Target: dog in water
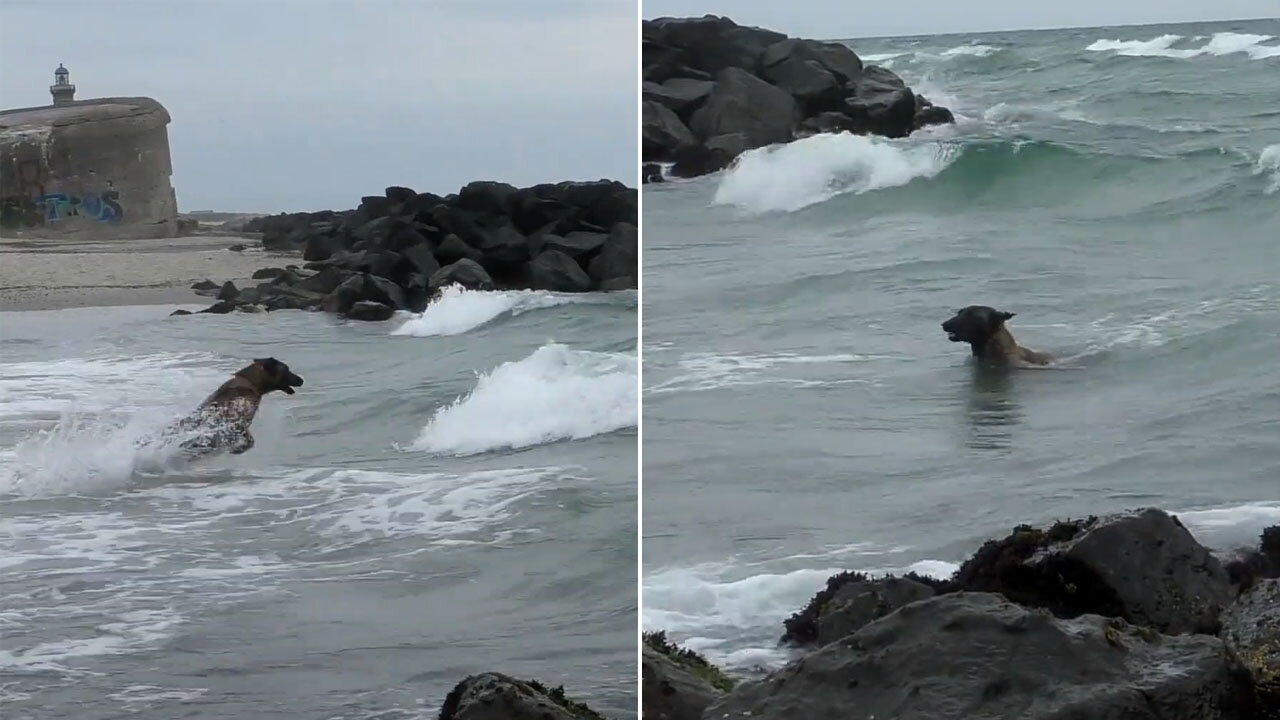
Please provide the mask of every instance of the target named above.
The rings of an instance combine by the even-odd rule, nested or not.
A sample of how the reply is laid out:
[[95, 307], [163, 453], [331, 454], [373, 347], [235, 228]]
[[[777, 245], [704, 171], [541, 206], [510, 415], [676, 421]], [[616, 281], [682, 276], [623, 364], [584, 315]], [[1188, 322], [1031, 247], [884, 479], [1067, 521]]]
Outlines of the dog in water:
[[249, 430], [263, 397], [269, 393], [278, 390], [290, 395], [294, 394], [294, 388], [304, 385], [303, 378], [293, 373], [286, 364], [273, 358], [262, 358], [239, 370], [201, 403], [197, 409], [166, 430], [164, 437], [181, 437], [179, 446], [188, 460], [225, 451], [234, 454], [241, 454], [254, 447], [254, 439]]
[[981, 362], [994, 366], [1047, 365], [1053, 361], [1052, 356], [1020, 347], [1006, 327], [1006, 322], [1014, 317], [1016, 313], [1003, 312], [987, 306], [968, 306], [958, 311], [953, 317], [942, 323], [942, 327], [951, 342], [968, 342], [974, 356]]

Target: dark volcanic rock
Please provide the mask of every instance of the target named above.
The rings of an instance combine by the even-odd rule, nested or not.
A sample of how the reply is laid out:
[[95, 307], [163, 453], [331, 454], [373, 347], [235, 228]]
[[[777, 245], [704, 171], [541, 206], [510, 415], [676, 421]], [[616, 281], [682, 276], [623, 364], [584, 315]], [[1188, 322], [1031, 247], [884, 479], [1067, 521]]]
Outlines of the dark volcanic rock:
[[697, 139], [675, 112], [663, 105], [653, 101], [645, 101], [642, 106], [642, 153], [645, 158], [665, 160], [672, 158], [678, 149], [698, 143]]
[[[228, 287], [219, 298], [234, 307], [271, 310], [319, 308], [344, 315], [358, 302], [380, 303], [394, 309], [421, 309], [443, 285], [456, 284], [475, 289], [553, 288], [570, 292], [636, 286], [636, 237], [614, 229], [634, 227], [638, 219], [638, 192], [617, 181], [600, 181], [547, 183], [521, 188], [499, 182], [474, 182], [445, 197], [397, 186], [386, 187], [383, 195], [364, 196], [355, 211], [302, 213], [254, 218], [253, 226], [264, 235], [264, 245], [288, 252], [302, 251], [303, 267], [265, 268], [255, 273], [253, 279], [268, 281], [251, 288]], [[219, 295], [219, 286], [207, 280], [192, 287], [200, 294]], [[357, 313], [378, 314], [374, 309], [360, 309]], [[221, 304], [208, 312], [229, 311]], [[675, 82], [676, 90], [690, 90]]]
[[383, 321], [391, 318], [395, 311], [392, 307], [382, 303], [371, 301], [358, 301], [352, 305], [345, 315], [348, 319], [364, 321]]
[[1263, 711], [1258, 715], [1259, 719], [1272, 720], [1280, 717], [1280, 580], [1264, 579], [1243, 592], [1221, 617], [1223, 626], [1221, 637], [1238, 656], [1254, 682], [1256, 707]]
[[795, 99], [785, 91], [737, 67], [722, 70], [716, 77], [716, 85], [705, 102], [692, 117], [690, 127], [701, 139], [732, 133], [745, 133], [754, 147], [791, 140], [800, 115]]
[[656, 102], [670, 109], [681, 117], [688, 117], [696, 107], [707, 98], [714, 86], [714, 82], [706, 80], [690, 78], [674, 78], [662, 83], [644, 82], [642, 89], [642, 100]]
[[213, 296], [217, 294], [221, 286], [207, 279], [195, 283], [190, 287], [196, 294], [201, 295]]
[[[644, 39], [652, 44], [646, 50], [662, 48], [675, 50], [674, 56], [686, 66], [714, 76], [725, 68], [743, 68], [755, 72], [767, 46], [785, 38], [785, 34], [754, 27], [739, 26], [728, 18], [707, 15], [700, 18], [659, 18], [644, 22]], [[647, 56], [644, 63], [649, 64]]]
[[842, 99], [843, 83], [832, 73], [815, 60], [807, 59], [798, 54], [789, 54], [774, 63], [766, 66], [761, 73], [764, 79], [788, 93], [798, 101], [807, 113], [821, 112], [838, 107]]
[[231, 301], [235, 300], [240, 293], [240, 291], [232, 281], [228, 280], [221, 287], [216, 296], [216, 300]]
[[664, 632], [644, 633], [642, 649], [642, 712], [645, 720], [701, 720], [705, 709], [733, 687], [733, 681], [695, 652], [681, 648], [667, 640]]
[[761, 61], [762, 76], [768, 79], [773, 68], [795, 61], [810, 62], [832, 75], [837, 83], [844, 84], [860, 76], [864, 68], [862, 61], [850, 48], [839, 43], [787, 38], [767, 47]]
[[528, 286], [533, 289], [563, 292], [585, 292], [591, 289], [591, 279], [575, 260], [562, 252], [554, 249], [546, 249], [527, 265]]
[[956, 589], [999, 592], [1015, 602], [1048, 609], [1065, 618], [1088, 612], [1117, 617], [1171, 634], [1218, 632], [1218, 616], [1231, 598], [1228, 577], [1218, 560], [1192, 537], [1177, 519], [1158, 509], [1151, 508], [1111, 516], [1057, 524], [1045, 531], [1021, 525], [1003, 540], [987, 542], [957, 572], [952, 582]]
[[943, 583], [918, 576], [873, 578], [858, 572], [846, 572], [830, 577], [826, 585], [801, 611], [784, 621], [785, 631], [780, 642], [801, 645], [824, 645], [841, 639], [847, 635], [909, 603], [932, 597]]
[[918, 129], [929, 125], [950, 124], [954, 123], [954, 115], [950, 110], [944, 107], [936, 106], [928, 106], [915, 111], [913, 126]]
[[456, 284], [469, 289], [482, 290], [491, 290], [495, 287], [492, 279], [482, 266], [474, 261], [464, 258], [442, 268], [430, 277], [428, 283], [428, 288], [433, 291], [451, 284]]
[[569, 699], [561, 687], [550, 689], [536, 682], [519, 680], [499, 673], [486, 673], [468, 677], [456, 685], [446, 698], [439, 715], [439, 720], [606, 720], [600, 715], [581, 703]]
[[713, 149], [703, 145], [695, 145], [683, 148], [677, 152], [670, 172], [673, 177], [684, 178], [696, 177], [721, 170], [729, 166], [737, 157], [724, 149]]
[[926, 720], [972, 718], [994, 720], [1245, 720], [1242, 697], [1248, 690], [1233, 656], [1219, 639], [1204, 635], [1162, 636], [1152, 630], [1093, 615], [1061, 620], [1044, 611], [1024, 608], [992, 593], [953, 593], [909, 604], [837, 642], [830, 643], [756, 682], [743, 682], [707, 710], [703, 717], [772, 720], [849, 717], [855, 707], [857, 717]]
[[851, 81], [846, 88], [850, 93], [847, 98], [845, 112], [853, 121], [856, 127], [861, 130], [891, 137], [902, 137], [908, 135], [915, 127], [916, 102], [914, 94], [896, 74], [877, 66], [867, 66], [861, 76]]
[[[630, 282], [622, 287], [637, 288], [638, 268], [638, 228], [632, 223], [619, 223], [612, 228], [609, 236], [603, 244], [599, 254], [589, 263], [589, 275], [593, 280], [602, 285], [607, 281], [624, 279]], [[620, 289], [615, 284], [613, 289]]]

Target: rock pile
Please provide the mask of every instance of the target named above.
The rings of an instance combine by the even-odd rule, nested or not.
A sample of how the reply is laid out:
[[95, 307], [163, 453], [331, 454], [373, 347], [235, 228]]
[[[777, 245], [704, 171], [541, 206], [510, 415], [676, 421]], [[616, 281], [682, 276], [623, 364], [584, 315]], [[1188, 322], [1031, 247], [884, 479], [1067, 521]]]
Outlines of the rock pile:
[[[643, 22], [642, 153], [645, 163], [672, 162], [675, 177], [693, 177], [722, 169], [743, 151], [816, 133], [845, 131], [901, 138], [926, 125], [953, 123], [953, 114], [912, 91], [898, 75], [882, 67], [864, 64], [852, 49], [840, 43], [791, 38], [779, 32], [738, 25], [728, 18], [709, 15], [699, 18], [660, 18]], [[647, 164], [643, 182], [662, 179]]]
[[[726, 693], [709, 687], [674, 694], [703, 713], [670, 717], [750, 717], [756, 720], [792, 720], [850, 716], [922, 720], [946, 717], [1035, 720], [1148, 718], [1152, 720], [1279, 720], [1280, 712], [1280, 562], [1280, 526], [1266, 529], [1259, 547], [1224, 565], [1170, 514], [1149, 508], [1105, 517], [1058, 523], [1046, 529], [1020, 526], [1005, 538], [986, 543], [947, 581], [917, 576], [875, 578], [852, 572], [834, 575], [805, 608], [786, 620], [782, 641], [794, 649], [797, 659], [761, 679], [740, 682]], [[644, 704], [649, 708], [655, 687], [646, 682]]]
[[199, 283], [192, 289], [216, 296], [219, 301], [203, 312], [224, 313], [236, 310], [320, 309], [355, 319], [375, 320], [388, 318], [396, 310], [421, 311], [440, 289], [453, 283], [471, 289], [533, 289], [566, 292], [604, 291], [636, 288], [638, 273], [637, 191], [620, 183], [602, 180], [595, 182], [569, 182], [521, 188], [498, 182], [474, 182], [446, 197], [388, 186], [383, 195], [364, 197], [356, 210], [285, 214], [254, 219], [245, 225], [246, 232], [261, 232], [263, 248], [279, 252], [300, 251], [305, 264], [262, 269], [253, 275], [258, 285], [241, 289], [232, 284]]

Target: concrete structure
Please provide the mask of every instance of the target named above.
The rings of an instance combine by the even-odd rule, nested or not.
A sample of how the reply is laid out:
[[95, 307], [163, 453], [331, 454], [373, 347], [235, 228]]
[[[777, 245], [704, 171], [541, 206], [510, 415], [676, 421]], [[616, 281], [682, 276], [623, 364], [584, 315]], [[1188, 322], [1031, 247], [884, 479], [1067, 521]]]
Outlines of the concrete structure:
[[50, 91], [53, 97], [53, 105], [60, 105], [68, 104], [74, 101], [75, 86], [69, 80], [69, 71], [60, 63], [58, 68], [55, 71], [55, 80], [54, 84], [50, 86]]
[[0, 111], [0, 236], [11, 238], [81, 238], [92, 239], [176, 237], [177, 231], [177, 202], [170, 180], [172, 171], [167, 129], [170, 117], [165, 108], [153, 99], [142, 97], [71, 100], [75, 90], [61, 65], [51, 88], [56, 102], [49, 106]]

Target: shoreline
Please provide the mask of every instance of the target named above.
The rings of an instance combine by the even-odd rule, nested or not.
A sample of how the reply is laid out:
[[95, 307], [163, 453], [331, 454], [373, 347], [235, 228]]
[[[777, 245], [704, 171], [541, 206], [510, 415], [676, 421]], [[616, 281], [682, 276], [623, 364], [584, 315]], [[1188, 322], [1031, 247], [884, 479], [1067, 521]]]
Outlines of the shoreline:
[[[239, 236], [199, 235], [155, 240], [88, 240], [80, 238], [61, 240], [0, 238], [0, 312], [16, 312], [138, 305], [206, 305], [211, 298], [194, 293], [191, 284], [206, 279], [245, 281], [276, 253], [263, 253], [254, 238]], [[228, 249], [240, 243], [249, 247], [239, 252]], [[279, 256], [293, 258], [290, 252]]]

